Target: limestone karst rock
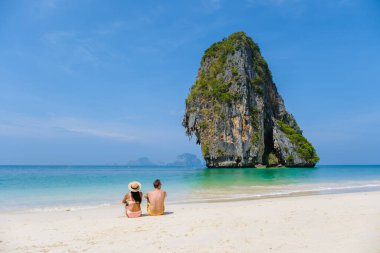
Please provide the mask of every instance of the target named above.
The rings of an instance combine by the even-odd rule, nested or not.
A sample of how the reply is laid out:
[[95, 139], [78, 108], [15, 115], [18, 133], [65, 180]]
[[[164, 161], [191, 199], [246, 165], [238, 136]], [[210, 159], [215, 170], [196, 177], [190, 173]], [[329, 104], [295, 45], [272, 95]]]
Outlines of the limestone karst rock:
[[196, 81], [190, 90], [186, 103], [186, 110], [183, 121], [186, 132], [189, 136], [196, 135], [197, 143], [201, 145], [202, 153], [208, 167], [258, 167], [264, 165], [269, 167], [282, 165], [289, 167], [314, 167], [319, 160], [314, 148], [306, 139], [292, 115], [286, 111], [283, 100], [278, 92], [267, 64], [260, 52], [258, 45], [243, 32], [237, 32], [208, 48], [202, 58]]

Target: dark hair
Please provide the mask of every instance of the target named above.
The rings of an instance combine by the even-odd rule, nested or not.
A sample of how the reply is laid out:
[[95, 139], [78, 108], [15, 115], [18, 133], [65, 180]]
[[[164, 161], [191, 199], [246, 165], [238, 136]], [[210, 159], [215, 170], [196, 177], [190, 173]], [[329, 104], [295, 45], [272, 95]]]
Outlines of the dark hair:
[[161, 181], [158, 179], [156, 179], [153, 183], [154, 188], [158, 188], [161, 184]]
[[136, 192], [131, 192], [131, 195], [134, 200], [139, 203], [141, 203], [141, 199], [140, 192], [138, 191]]

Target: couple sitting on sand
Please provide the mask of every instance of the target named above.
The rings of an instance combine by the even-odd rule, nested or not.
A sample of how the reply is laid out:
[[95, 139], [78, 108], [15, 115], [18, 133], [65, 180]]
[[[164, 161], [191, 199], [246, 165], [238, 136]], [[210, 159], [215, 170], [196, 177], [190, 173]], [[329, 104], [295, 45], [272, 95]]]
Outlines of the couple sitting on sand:
[[[143, 193], [139, 191], [141, 190], [141, 185], [138, 181], [133, 181], [128, 184], [128, 188], [130, 191], [125, 196], [121, 202], [126, 204], [126, 214], [128, 218], [136, 218], [142, 216], [141, 205]], [[147, 211], [148, 215], [153, 216], [162, 215], [164, 212], [164, 201], [167, 195], [165, 191], [161, 190], [161, 183], [159, 179], [157, 179], [153, 182], [154, 190], [149, 192], [144, 196], [147, 200]]]

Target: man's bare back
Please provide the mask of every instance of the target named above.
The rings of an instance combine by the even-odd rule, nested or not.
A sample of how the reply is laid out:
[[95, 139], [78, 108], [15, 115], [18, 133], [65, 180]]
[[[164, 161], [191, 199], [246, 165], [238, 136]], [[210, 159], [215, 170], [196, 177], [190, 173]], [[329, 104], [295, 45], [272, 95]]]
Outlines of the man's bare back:
[[161, 190], [161, 183], [158, 179], [154, 183], [155, 190], [149, 192], [145, 195], [145, 199], [146, 197], [148, 203], [147, 207], [147, 211], [149, 215], [160, 215], [164, 213], [165, 209], [164, 202], [167, 195], [166, 191]]

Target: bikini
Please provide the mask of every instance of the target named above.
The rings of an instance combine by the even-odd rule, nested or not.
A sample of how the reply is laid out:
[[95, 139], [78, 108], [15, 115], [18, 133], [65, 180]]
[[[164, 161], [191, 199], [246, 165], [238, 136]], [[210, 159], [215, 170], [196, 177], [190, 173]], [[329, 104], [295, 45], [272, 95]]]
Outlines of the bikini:
[[141, 207], [139, 211], [132, 211], [128, 210], [128, 205], [133, 204], [140, 204], [140, 203], [133, 200], [127, 200], [127, 204], [125, 208], [126, 210], [126, 214], [128, 218], [136, 218], [141, 216], [142, 214]]

